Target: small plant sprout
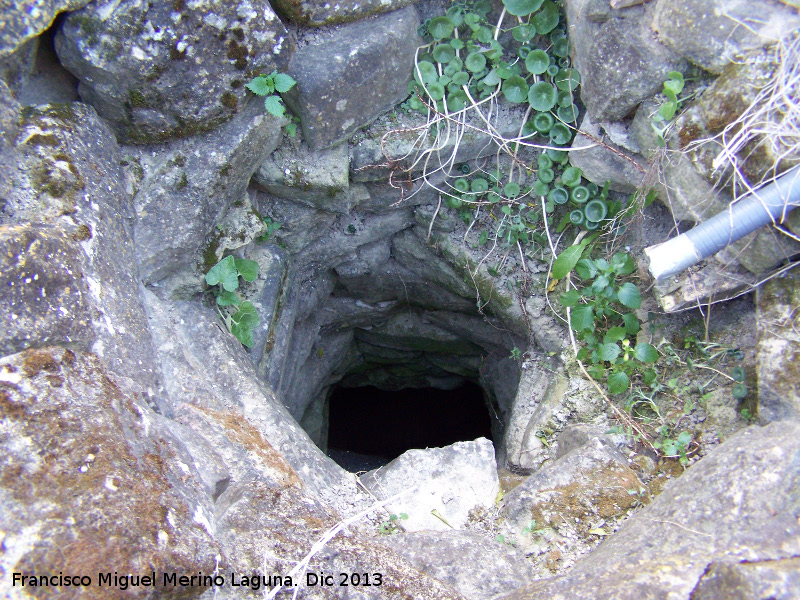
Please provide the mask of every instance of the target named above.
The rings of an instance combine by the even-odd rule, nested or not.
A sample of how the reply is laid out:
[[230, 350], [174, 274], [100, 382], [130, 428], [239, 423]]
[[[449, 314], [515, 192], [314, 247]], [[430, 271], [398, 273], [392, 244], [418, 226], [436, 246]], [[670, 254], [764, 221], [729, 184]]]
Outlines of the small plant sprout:
[[274, 71], [268, 75], [259, 75], [254, 78], [245, 86], [256, 95], [264, 97], [264, 104], [267, 111], [272, 115], [278, 117], [284, 117], [286, 109], [281, 99], [276, 93], [281, 94], [289, 91], [297, 82], [287, 74]]
[[240, 275], [245, 281], [252, 282], [257, 278], [259, 267], [255, 261], [228, 256], [224, 258], [211, 268], [205, 277], [207, 283], [211, 286], [219, 286], [214, 290], [218, 312], [228, 331], [245, 346], [251, 349], [254, 345], [254, 330], [260, 320], [254, 305], [248, 301], [243, 301], [236, 292], [239, 286], [239, 279]]
[[382, 522], [379, 528], [379, 533], [386, 535], [398, 534], [401, 529], [399, 521], [408, 519], [408, 515], [405, 513], [399, 513], [399, 515], [395, 514], [390, 514], [388, 520]]
[[282, 225], [278, 222], [273, 221], [270, 217], [261, 217], [265, 227], [264, 231], [261, 235], [256, 238], [256, 240], [259, 244], [263, 244], [267, 242], [270, 238]]
[[511, 349], [509, 358], [513, 360], [518, 361], [522, 358], [522, 354], [518, 347], [517, 348], [516, 346]]

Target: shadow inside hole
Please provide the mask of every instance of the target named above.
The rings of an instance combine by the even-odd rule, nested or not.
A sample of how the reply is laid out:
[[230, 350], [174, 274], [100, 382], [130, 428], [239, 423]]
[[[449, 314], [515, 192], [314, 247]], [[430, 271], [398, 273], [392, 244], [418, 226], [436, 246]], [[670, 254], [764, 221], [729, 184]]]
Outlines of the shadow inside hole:
[[336, 387], [329, 400], [329, 418], [328, 455], [346, 469], [353, 471], [370, 470], [382, 466], [408, 450], [447, 446], [458, 441], [470, 441], [480, 437], [491, 439], [491, 424], [483, 393], [477, 384], [468, 382], [453, 390], [427, 388], [412, 388], [391, 392], [372, 387], [348, 388]]

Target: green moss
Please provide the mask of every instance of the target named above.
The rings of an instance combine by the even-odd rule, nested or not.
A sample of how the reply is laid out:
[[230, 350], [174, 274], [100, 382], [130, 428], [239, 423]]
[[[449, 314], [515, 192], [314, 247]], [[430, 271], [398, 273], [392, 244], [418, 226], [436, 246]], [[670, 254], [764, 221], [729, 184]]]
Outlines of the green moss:
[[76, 24], [83, 34], [83, 38], [89, 46], [96, 46], [99, 42], [99, 30], [100, 22], [87, 14], [75, 12], [71, 16], [71, 21]]
[[228, 108], [235, 111], [238, 106], [238, 100], [235, 94], [228, 92], [224, 92], [221, 97], [221, 103]]
[[79, 242], [88, 240], [92, 238], [92, 231], [90, 227], [85, 224], [80, 224], [72, 236], [74, 240]]
[[24, 119], [31, 119], [37, 117], [44, 117], [57, 118], [64, 121], [75, 122], [79, 119], [70, 103], [51, 103], [51, 104], [35, 106], [27, 106], [22, 108], [21, 114]]
[[234, 66], [237, 70], [242, 70], [246, 69], [247, 65], [247, 60], [244, 58], [240, 58], [235, 61]]
[[239, 40], [239, 41], [243, 41], [245, 36], [244, 37], [244, 33], [242, 29], [237, 27], [237, 28], [232, 29], [232, 31], [231, 31], [235, 38]]
[[219, 174], [226, 177], [229, 176], [230, 172], [231, 165], [229, 163], [225, 163], [219, 170]]
[[223, 233], [215, 233], [202, 253], [202, 272], [207, 273], [218, 261], [217, 256], [217, 252], [222, 234]]
[[237, 79], [235, 79], [231, 81], [230, 86], [232, 89], [236, 89], [240, 88], [243, 84], [242, 80]]
[[176, 156], [172, 159], [172, 163], [177, 166], [181, 167], [185, 167], [186, 163], [186, 158], [181, 154], [179, 153], [175, 155]]
[[144, 95], [140, 91], [131, 89], [133, 90], [129, 90], [128, 95], [129, 102], [132, 107], [145, 107], [148, 105]]
[[172, 4], [174, 12], [182, 12], [186, 7], [186, 0], [173, 0]]
[[180, 60], [186, 57], [186, 50], [181, 51], [176, 48], [178, 47], [175, 47], [170, 49], [170, 56], [171, 60]]
[[38, 133], [31, 136], [25, 140], [25, 145], [36, 146], [46, 146], [55, 147], [59, 145], [60, 143], [57, 137], [50, 133], [40, 134]]
[[188, 187], [188, 180], [187, 176], [185, 172], [182, 172], [181, 176], [176, 186], [179, 191]]

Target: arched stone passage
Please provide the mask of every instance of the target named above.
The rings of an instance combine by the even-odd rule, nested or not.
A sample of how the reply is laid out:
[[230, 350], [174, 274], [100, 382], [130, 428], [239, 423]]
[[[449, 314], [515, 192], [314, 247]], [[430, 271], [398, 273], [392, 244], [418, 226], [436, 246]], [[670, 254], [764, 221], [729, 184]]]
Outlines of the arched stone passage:
[[[332, 392], [328, 405], [328, 440], [329, 454], [346, 468], [370, 468], [374, 462], [388, 461], [413, 448], [439, 447], [483, 437], [492, 439], [491, 422], [483, 391], [476, 383], [465, 381], [461, 386], [449, 390], [432, 388], [408, 388], [397, 391], [385, 391], [372, 386], [349, 388], [339, 386]], [[369, 457], [358, 457], [354, 455], [368, 455]], [[361, 458], [361, 463], [352, 459]]]

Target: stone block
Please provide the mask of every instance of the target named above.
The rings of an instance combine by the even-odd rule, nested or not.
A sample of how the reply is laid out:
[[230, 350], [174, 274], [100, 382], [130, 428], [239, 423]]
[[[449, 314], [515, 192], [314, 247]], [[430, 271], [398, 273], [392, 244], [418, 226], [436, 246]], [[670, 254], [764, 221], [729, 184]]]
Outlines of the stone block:
[[121, 142], [143, 144], [190, 136], [216, 128], [241, 110], [250, 94], [245, 87], [254, 73], [268, 74], [274, 70], [285, 70], [288, 60], [288, 33], [266, 0], [222, 4], [208, 0], [186, 1], [159, 0], [145, 3], [136, 0], [103, 0], [68, 15], [55, 39], [56, 50], [62, 64], [80, 80], [79, 93], [83, 99], [94, 106], [100, 115], [110, 123]]
[[300, 25], [316, 27], [341, 23], [346, 23], [374, 15], [399, 9], [411, 4], [413, 0], [343, 0], [333, 3], [323, 0], [273, 0], [272, 4], [277, 12]]
[[661, 42], [680, 55], [708, 71], [719, 74], [742, 53], [773, 43], [800, 27], [800, 18], [795, 7], [766, 0], [659, 0], [655, 5], [653, 24]]
[[629, 115], [640, 102], [660, 91], [669, 71], [685, 71], [686, 63], [679, 55], [660, 43], [650, 29], [653, 9], [651, 5], [629, 7], [622, 11], [609, 12], [607, 18], [584, 9], [586, 3], [581, 0], [569, 0], [565, 3], [570, 38], [572, 42], [574, 64], [582, 76], [580, 94], [593, 121], [619, 120]]
[[397, 11], [327, 31], [309, 31], [298, 43], [298, 47], [291, 59], [288, 72], [299, 83], [286, 94], [286, 101], [302, 121], [304, 138], [313, 150], [329, 148], [346, 139], [359, 128], [370, 123], [380, 114], [396, 105], [408, 95], [407, 84], [411, 77], [415, 51], [422, 43], [416, 32], [420, 19], [412, 6]]
[[[404, 494], [386, 505], [388, 511], [395, 514], [406, 513], [409, 519], [401, 521], [406, 531], [463, 529], [469, 519], [469, 512], [475, 509], [491, 509], [500, 487], [495, 461], [494, 448], [491, 442], [483, 437], [471, 442], [458, 442], [447, 447], [408, 451], [387, 465], [362, 477], [361, 481], [381, 500], [388, 500], [398, 494]], [[441, 518], [434, 516], [431, 511], [436, 511]]]

